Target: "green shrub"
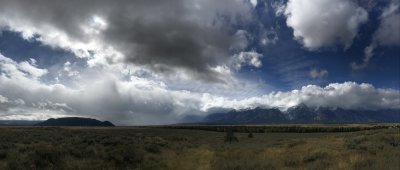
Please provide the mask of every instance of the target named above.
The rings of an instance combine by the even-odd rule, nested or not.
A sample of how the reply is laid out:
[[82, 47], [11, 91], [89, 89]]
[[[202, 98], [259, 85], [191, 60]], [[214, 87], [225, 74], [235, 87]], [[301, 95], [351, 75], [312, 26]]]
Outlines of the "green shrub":
[[301, 145], [307, 143], [303, 140], [297, 140], [293, 142], [292, 142], [287, 145], [288, 148], [292, 148], [296, 146]]
[[332, 164], [327, 160], [320, 160], [313, 162], [310, 164], [309, 165], [307, 168], [307, 169], [314, 170], [318, 170], [329, 169], [329, 166]]
[[308, 163], [313, 162], [317, 160], [325, 159], [328, 155], [327, 153], [323, 152], [317, 152], [313, 153], [304, 157], [303, 160], [304, 163]]
[[248, 134], [248, 138], [254, 138], [253, 133], [251, 132]]
[[393, 136], [385, 136], [381, 138], [382, 141], [394, 147], [400, 146], [400, 139]]
[[354, 169], [358, 170], [369, 169], [374, 169], [372, 168], [375, 163], [375, 161], [371, 159], [367, 158], [369, 159], [363, 159], [359, 161], [354, 164]]
[[113, 162], [115, 166], [120, 168], [133, 167], [133, 168], [136, 167], [143, 162], [144, 158], [144, 153], [139, 149], [133, 146], [129, 145], [127, 146], [126, 146], [114, 148], [108, 153], [107, 154], [107, 160]]
[[296, 159], [291, 157], [287, 157], [284, 161], [284, 165], [288, 167], [291, 167], [299, 165], [300, 162]]
[[33, 152], [29, 153], [27, 158], [30, 162], [31, 166], [35, 167], [35, 169], [56, 169], [58, 168], [54, 168], [59, 166], [62, 158], [63, 153], [59, 147], [53, 146], [38, 145], [34, 150]]
[[26, 163], [26, 157], [24, 160], [25, 155], [23, 155], [14, 150], [8, 152], [7, 157], [7, 169], [18, 170], [23, 170], [27, 168], [28, 167]]
[[0, 150], [0, 160], [6, 159], [7, 155], [7, 152], [3, 150]]
[[144, 148], [147, 152], [154, 153], [160, 153], [161, 151], [161, 149], [159, 145], [155, 144], [146, 144], [144, 147]]
[[362, 137], [349, 138], [345, 139], [345, 144], [348, 149], [363, 149], [363, 150], [366, 148], [360, 148], [360, 145], [366, 141], [366, 139], [364, 136]]

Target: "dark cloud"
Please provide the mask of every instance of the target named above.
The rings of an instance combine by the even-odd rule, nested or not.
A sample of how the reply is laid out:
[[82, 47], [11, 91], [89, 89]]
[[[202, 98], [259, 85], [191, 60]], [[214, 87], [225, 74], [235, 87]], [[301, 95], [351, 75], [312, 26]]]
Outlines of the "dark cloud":
[[168, 17], [168, 14], [162, 16], [156, 21], [150, 21], [140, 18], [129, 21], [128, 17], [123, 17], [115, 16], [116, 18], [111, 19], [110, 28], [105, 31], [105, 39], [116, 45], [118, 49], [126, 55], [126, 61], [149, 66], [157, 70], [162, 71], [168, 70], [168, 66], [183, 67], [195, 72], [206, 73], [211, 73], [210, 67], [213, 67], [227, 59], [229, 55], [228, 52], [231, 40], [230, 36], [225, 33], [219, 28], [212, 27], [210, 28], [205, 28], [189, 21], [175, 18], [180, 14], [173, 14]]
[[[103, 29], [99, 30], [95, 37], [108, 47], [112, 47], [125, 56], [123, 61], [146, 66], [160, 72], [172, 72], [177, 68], [183, 68], [198, 78], [216, 81], [219, 75], [212, 68], [227, 61], [230, 55], [229, 50], [233, 42], [232, 36], [235, 31], [231, 28], [232, 23], [249, 19], [251, 7], [249, 2], [242, 0], [230, 1], [226, 0], [215, 2], [210, 0], [200, 1], [191, 1], [177, 0], [167, 1], [159, 0], [155, 1], [141, 0], [130, 1], [126, 0], [109, 1], [105, 0], [73, 0], [69, 1], [59, 0], [42, 0], [32, 1], [18, 0], [12, 1], [0, 0], [0, 14], [4, 16], [0, 21], [0, 25], [7, 25], [11, 27], [19, 26], [40, 29], [54, 29], [66, 34], [70, 40], [87, 43], [93, 39], [93, 35], [88, 35], [86, 26], [96, 24], [95, 17], [99, 18], [108, 25]], [[62, 44], [58, 46], [69, 46]], [[11, 24], [21, 22], [18, 24]]]

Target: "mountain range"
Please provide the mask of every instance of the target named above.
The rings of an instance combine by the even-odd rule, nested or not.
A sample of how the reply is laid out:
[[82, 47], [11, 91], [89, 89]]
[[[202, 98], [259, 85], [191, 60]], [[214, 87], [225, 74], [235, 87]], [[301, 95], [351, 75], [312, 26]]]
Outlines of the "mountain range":
[[216, 113], [206, 116], [202, 121], [202, 123], [220, 124], [258, 124], [293, 123], [300, 123], [304, 124], [313, 123], [336, 123], [340, 124], [345, 123], [400, 123], [400, 110], [396, 109], [372, 110], [361, 110], [337, 108], [325, 107], [309, 107], [303, 103], [283, 111], [275, 108], [257, 108], [245, 110], [234, 110], [224, 113]]
[[35, 120], [0, 120], [0, 126], [32, 126], [41, 122], [43, 121]]

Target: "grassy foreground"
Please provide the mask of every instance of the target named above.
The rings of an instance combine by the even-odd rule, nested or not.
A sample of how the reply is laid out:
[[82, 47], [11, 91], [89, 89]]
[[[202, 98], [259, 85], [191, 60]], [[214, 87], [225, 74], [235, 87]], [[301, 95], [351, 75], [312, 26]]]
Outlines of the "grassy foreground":
[[247, 133], [233, 133], [239, 141], [231, 144], [224, 143], [225, 132], [219, 132], [198, 130], [145, 127], [88, 128], [31, 127], [0, 127], [0, 169], [169, 169], [173, 170], [182, 169], [233, 169], [237, 170], [248, 169], [383, 169], [387, 170], [394, 169], [400, 169], [400, 132], [398, 128], [390, 129], [376, 129], [351, 132], [311, 133], [253, 133], [253, 138], [249, 138]]

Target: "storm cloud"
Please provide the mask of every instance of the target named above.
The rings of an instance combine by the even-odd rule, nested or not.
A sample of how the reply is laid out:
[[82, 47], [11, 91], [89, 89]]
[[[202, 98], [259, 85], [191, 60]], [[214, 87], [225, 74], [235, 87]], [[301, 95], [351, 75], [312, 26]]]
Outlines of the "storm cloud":
[[167, 73], [174, 72], [177, 68], [184, 69], [193, 74], [193, 77], [213, 81], [220, 81], [218, 72], [214, 72], [214, 68], [228, 61], [233, 54], [230, 47], [234, 45], [234, 30], [232, 25], [244, 22], [248, 22], [251, 18], [251, 3], [244, 0], [232, 0], [214, 1], [210, 0], [200, 1], [187, 1], [181, 0], [165, 1], [159, 0], [155, 1], [139, 0], [132, 1], [126, 0], [111, 1], [103, 0], [86, 0], [82, 1], [74, 0], [69, 1], [57, 0], [44, 0], [32, 1], [18, 0], [12, 1], [0, 0], [0, 25], [14, 31], [22, 32], [25, 38], [38, 40], [47, 45], [70, 50], [78, 56], [91, 58], [90, 63], [96, 63], [111, 64], [117, 62], [125, 62], [150, 68], [154, 71]]

